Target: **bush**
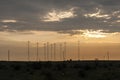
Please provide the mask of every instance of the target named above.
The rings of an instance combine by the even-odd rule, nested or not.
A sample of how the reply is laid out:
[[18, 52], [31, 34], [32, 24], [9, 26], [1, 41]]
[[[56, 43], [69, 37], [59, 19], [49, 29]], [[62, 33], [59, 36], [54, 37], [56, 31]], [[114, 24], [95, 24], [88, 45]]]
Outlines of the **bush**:
[[21, 68], [21, 66], [19, 65], [13, 65], [13, 69], [16, 71], [19, 71]]
[[86, 76], [86, 72], [83, 70], [79, 70], [78, 72], [78, 76], [82, 78], [85, 78]]
[[30, 65], [30, 68], [33, 69], [37, 70], [41, 69], [41, 63], [34, 63]]
[[52, 63], [50, 62], [46, 62], [44, 65], [45, 68], [51, 68], [52, 67]]
[[76, 69], [78, 68], [81, 68], [81, 65], [80, 64], [76, 64], [72, 67]]
[[92, 68], [88, 65], [85, 65], [84, 68], [84, 70], [88, 70], [87, 71], [91, 69]]

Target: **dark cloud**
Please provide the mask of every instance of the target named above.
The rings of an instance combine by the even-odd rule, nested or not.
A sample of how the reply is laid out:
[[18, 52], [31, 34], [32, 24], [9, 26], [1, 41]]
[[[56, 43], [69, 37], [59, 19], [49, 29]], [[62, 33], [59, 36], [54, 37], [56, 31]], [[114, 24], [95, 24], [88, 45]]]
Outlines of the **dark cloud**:
[[[15, 23], [6, 23], [0, 22], [0, 31], [8, 30], [15, 31], [13, 30], [22, 31], [34, 30], [43, 31], [56, 31], [60, 33], [65, 33], [76, 34], [79, 32], [74, 32], [71, 30], [87, 29], [91, 29], [95, 30], [100, 29], [107, 30], [110, 32], [119, 32], [120, 30], [120, 28], [119, 23], [112, 24], [112, 22], [114, 22], [119, 19], [115, 14], [113, 17], [112, 13], [115, 11], [119, 11], [120, 5], [120, 1], [118, 0], [75, 0], [77, 1], [73, 0], [0, 0], [0, 21], [3, 20], [13, 19], [19, 21]], [[76, 6], [75, 13], [77, 16], [73, 18], [67, 18], [60, 22], [44, 22], [41, 20], [43, 16], [53, 9], [60, 10], [62, 11], [67, 10]], [[111, 19], [107, 20], [103, 18], [95, 18], [89, 17], [87, 18], [83, 15], [85, 14], [94, 13], [96, 12], [96, 8], [99, 8], [102, 12], [102, 14], [106, 14], [111, 16]], [[5, 25], [9, 26], [7, 28], [3, 28], [4, 24]], [[106, 22], [103, 21], [106, 20]], [[120, 14], [116, 14], [119, 15], [120, 15]]]

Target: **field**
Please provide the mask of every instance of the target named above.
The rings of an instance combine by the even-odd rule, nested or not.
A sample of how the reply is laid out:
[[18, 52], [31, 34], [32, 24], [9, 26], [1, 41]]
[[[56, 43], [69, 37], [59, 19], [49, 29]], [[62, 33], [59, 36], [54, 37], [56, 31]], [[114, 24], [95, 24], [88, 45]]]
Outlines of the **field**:
[[0, 64], [0, 80], [120, 80], [120, 61], [73, 61], [49, 62], [11, 62], [1, 61]]

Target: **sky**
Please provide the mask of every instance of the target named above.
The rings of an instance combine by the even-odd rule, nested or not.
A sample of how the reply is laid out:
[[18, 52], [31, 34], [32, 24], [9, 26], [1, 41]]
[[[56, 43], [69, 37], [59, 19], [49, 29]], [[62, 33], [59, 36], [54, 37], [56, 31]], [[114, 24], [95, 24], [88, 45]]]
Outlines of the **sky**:
[[10, 50], [12, 60], [26, 60], [27, 58], [27, 41], [30, 41], [30, 50], [31, 56], [32, 54], [31, 60], [35, 60], [36, 56], [36, 42], [39, 42], [39, 54], [40, 60], [45, 60], [43, 59], [44, 55], [44, 43], [49, 42], [49, 44], [51, 44], [56, 43], [57, 45], [57, 60], [60, 60], [60, 53], [59, 46], [65, 42], [67, 42], [67, 58], [65, 59], [72, 59], [76, 60], [77, 58], [77, 45], [79, 39], [80, 43], [80, 54], [81, 54], [80, 58], [84, 60], [86, 59], [89, 60], [94, 60], [95, 58], [102, 59], [106, 59], [106, 54], [109, 52], [111, 56], [111, 59], [119, 60], [120, 59], [119, 55], [120, 51], [119, 52], [120, 44], [119, 40], [120, 38], [120, 1], [118, 0], [0, 0], [0, 59], [2, 60], [6, 60], [7, 58], [7, 51]]

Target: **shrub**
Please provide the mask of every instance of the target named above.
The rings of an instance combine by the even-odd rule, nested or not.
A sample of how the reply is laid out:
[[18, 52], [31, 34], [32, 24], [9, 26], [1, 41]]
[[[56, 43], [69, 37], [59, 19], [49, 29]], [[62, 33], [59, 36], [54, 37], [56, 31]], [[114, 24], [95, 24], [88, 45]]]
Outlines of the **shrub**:
[[79, 70], [78, 72], [78, 76], [82, 78], [85, 78], [86, 76], [86, 72], [83, 70]]
[[13, 69], [16, 71], [19, 71], [21, 68], [21, 66], [19, 65], [13, 65]]
[[41, 63], [34, 63], [30, 65], [30, 68], [33, 69], [37, 70], [41, 69]]

